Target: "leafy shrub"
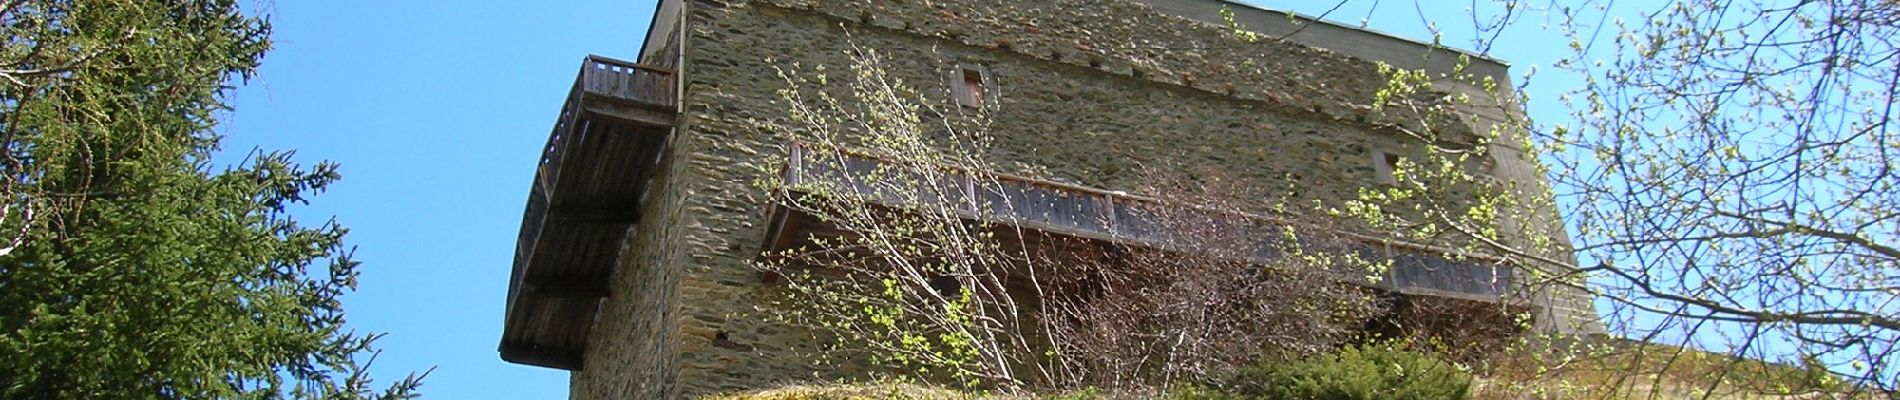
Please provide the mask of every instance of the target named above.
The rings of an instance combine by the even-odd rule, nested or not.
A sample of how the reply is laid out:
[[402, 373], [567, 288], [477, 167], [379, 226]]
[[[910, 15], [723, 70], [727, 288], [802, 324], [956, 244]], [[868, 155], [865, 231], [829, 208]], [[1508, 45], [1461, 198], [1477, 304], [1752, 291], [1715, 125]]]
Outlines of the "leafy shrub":
[[1423, 400], [1468, 399], [1473, 376], [1454, 365], [1421, 353], [1407, 350], [1390, 345], [1349, 346], [1336, 352], [1294, 362], [1259, 362], [1235, 372], [1232, 376], [1212, 386], [1191, 387], [1177, 393], [1175, 397], [1182, 400], [1231, 399], [1361, 400], [1366, 399]]
[[978, 396], [949, 390], [916, 385], [889, 383], [859, 385], [798, 385], [768, 390], [699, 397], [695, 400], [962, 400], [978, 398]]

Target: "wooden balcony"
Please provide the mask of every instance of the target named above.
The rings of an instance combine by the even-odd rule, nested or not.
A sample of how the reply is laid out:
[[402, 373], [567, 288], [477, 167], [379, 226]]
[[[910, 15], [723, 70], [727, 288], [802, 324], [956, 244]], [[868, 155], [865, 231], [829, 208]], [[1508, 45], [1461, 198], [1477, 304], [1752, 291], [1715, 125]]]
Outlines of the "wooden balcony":
[[577, 369], [599, 300], [608, 294], [608, 280], [617, 265], [619, 250], [628, 231], [640, 220], [639, 207], [677, 114], [675, 71], [590, 55], [584, 62], [541, 155], [520, 228], [509, 289], [505, 324], [500, 349], [502, 358], [510, 362], [566, 369]]
[[[1029, 230], [1041, 235], [1186, 251], [1167, 229], [1161, 218], [1174, 208], [1195, 207], [1117, 192], [977, 171], [946, 170], [940, 182], [928, 183], [903, 177], [905, 169], [887, 161], [829, 151], [817, 152], [795, 145], [783, 174], [792, 191], [815, 187], [834, 188], [889, 207], [948, 206], [964, 219], [989, 222]], [[1504, 302], [1503, 295], [1514, 287], [1514, 269], [1488, 257], [1467, 254], [1464, 261], [1454, 261], [1442, 256], [1452, 251], [1426, 245], [1340, 232], [1348, 243], [1340, 250], [1353, 252], [1368, 260], [1392, 260], [1392, 266], [1375, 286], [1407, 295], [1425, 295], [1491, 303]], [[1259, 238], [1230, 253], [1260, 264], [1279, 258], [1281, 232], [1275, 228], [1282, 221], [1265, 215], [1224, 212], [1232, 217], [1210, 218], [1220, 229], [1243, 233], [1239, 237]], [[767, 248], [776, 251], [799, 246], [810, 237], [838, 234], [815, 218], [787, 207], [772, 206]]]

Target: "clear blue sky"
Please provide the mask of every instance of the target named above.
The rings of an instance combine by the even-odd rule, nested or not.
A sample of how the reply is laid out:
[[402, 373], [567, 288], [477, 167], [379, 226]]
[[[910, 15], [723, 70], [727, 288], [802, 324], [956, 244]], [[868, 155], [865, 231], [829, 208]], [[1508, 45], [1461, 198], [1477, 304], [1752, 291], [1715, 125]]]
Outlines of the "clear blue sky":
[[[584, 55], [591, 53], [634, 59], [654, 8], [652, 0], [449, 2], [332, 0], [277, 2], [269, 12], [275, 25], [276, 48], [266, 59], [259, 79], [235, 93], [236, 110], [223, 127], [227, 153], [253, 149], [295, 149], [301, 162], [329, 160], [341, 163], [344, 179], [296, 213], [312, 223], [333, 217], [352, 229], [349, 238], [364, 265], [360, 291], [345, 298], [351, 327], [363, 331], [388, 332], [380, 344], [385, 351], [374, 370], [384, 382], [436, 366], [424, 387], [425, 397], [443, 399], [566, 399], [567, 372], [503, 363], [496, 354], [514, 242], [535, 160]], [[1416, 10], [1405, 2], [1385, 2], [1369, 21], [1372, 28], [1412, 38], [1429, 38]], [[1494, 55], [1514, 62], [1516, 72], [1550, 60], [1561, 44], [1517, 41], [1517, 46], [1499, 48]], [[1255, 3], [1319, 16], [1331, 2], [1260, 0]], [[1328, 18], [1358, 24], [1371, 1], [1356, 1]], [[1427, 14], [1448, 18], [1447, 29], [1469, 24], [1461, 9], [1432, 9]], [[1556, 106], [1542, 95], [1532, 111]], [[1461, 46], [1467, 41], [1449, 31], [1446, 42]]]
[[631, 58], [638, 49], [654, 6], [651, 0], [442, 2], [333, 0], [276, 2], [271, 12], [277, 46], [267, 57], [258, 80], [236, 92], [236, 109], [225, 125], [227, 153], [256, 149], [296, 149], [299, 161], [331, 160], [341, 163], [344, 179], [297, 213], [308, 222], [334, 217], [347, 226], [363, 267], [360, 291], [344, 299], [351, 327], [389, 333], [380, 343], [385, 352], [374, 368], [383, 382], [438, 365], [424, 386], [426, 397], [444, 399], [565, 399], [567, 372], [503, 363], [496, 354], [514, 242], [535, 161], [585, 54], [594, 53]]

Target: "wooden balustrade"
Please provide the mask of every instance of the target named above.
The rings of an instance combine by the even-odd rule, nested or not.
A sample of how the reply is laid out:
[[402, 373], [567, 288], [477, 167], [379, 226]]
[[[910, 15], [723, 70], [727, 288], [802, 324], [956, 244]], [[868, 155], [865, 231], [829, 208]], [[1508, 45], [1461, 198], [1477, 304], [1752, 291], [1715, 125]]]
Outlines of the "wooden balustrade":
[[599, 56], [588, 56], [577, 84], [585, 92], [639, 103], [671, 107], [675, 102], [676, 89], [673, 81], [677, 73], [670, 69], [635, 63]]
[[576, 369], [598, 298], [608, 295], [608, 281], [617, 266], [617, 255], [628, 229], [639, 222], [639, 208], [677, 114], [677, 73], [669, 69], [636, 64], [599, 56], [585, 58], [539, 157], [518, 235], [501, 350], [504, 360], [565, 369]]
[[[849, 193], [886, 206], [911, 208], [923, 206], [947, 207], [963, 218], [998, 223], [1068, 236], [1144, 246], [1171, 247], [1179, 245], [1164, 220], [1178, 212], [1212, 213], [1218, 217], [1194, 220], [1225, 221], [1243, 237], [1256, 237], [1238, 255], [1256, 262], [1269, 262], [1280, 256], [1281, 232], [1271, 228], [1288, 222], [1268, 215], [1216, 210], [1123, 193], [1014, 176], [944, 167], [923, 174], [919, 168], [938, 168], [907, 165], [839, 151], [815, 151], [803, 145], [794, 145], [784, 175], [793, 191], [832, 190]], [[1379, 284], [1389, 288], [1444, 296], [1496, 300], [1513, 286], [1514, 272], [1494, 257], [1458, 253], [1450, 249], [1350, 233], [1332, 232], [1353, 242], [1347, 249], [1373, 259], [1391, 259], [1392, 267]], [[1452, 261], [1443, 255], [1458, 254], [1466, 261]]]

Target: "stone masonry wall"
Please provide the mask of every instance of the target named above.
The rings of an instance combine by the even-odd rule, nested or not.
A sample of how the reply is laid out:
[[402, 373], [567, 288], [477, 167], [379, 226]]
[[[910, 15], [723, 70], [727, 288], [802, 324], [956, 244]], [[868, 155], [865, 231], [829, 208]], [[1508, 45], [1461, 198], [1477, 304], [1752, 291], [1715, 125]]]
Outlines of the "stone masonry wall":
[[1119, 0], [886, 0], [852, 1], [778, 0], [698, 0], [687, 4], [682, 123], [669, 144], [645, 221], [625, 247], [612, 294], [603, 304], [581, 370], [573, 374], [573, 399], [672, 398], [838, 376], [807, 357], [824, 345], [798, 329], [775, 324], [765, 317], [776, 311], [762, 301], [771, 289], [748, 263], [763, 250], [765, 195], [751, 185], [763, 154], [784, 154], [786, 142], [755, 122], [785, 118], [776, 91], [786, 86], [773, 69], [791, 64], [848, 66], [850, 45], [879, 49], [891, 60], [885, 72], [941, 96], [943, 74], [960, 63], [979, 63], [989, 70], [998, 107], [993, 115], [996, 156], [1013, 172], [1111, 190], [1132, 190], [1139, 164], [1166, 158], [1191, 168], [1216, 168], [1274, 186], [1290, 178], [1302, 198], [1347, 199], [1359, 187], [1377, 182], [1373, 166], [1377, 152], [1406, 152], [1383, 124], [1401, 123], [1364, 106], [1383, 83], [1373, 64], [1320, 49], [1276, 42], [1242, 43], [1220, 28], [1160, 14], [1138, 3]]
[[[669, 151], [662, 154], [662, 170], [656, 173], [649, 192], [655, 194], [642, 208], [643, 222], [627, 235], [629, 240], [621, 250], [609, 297], [602, 301], [583, 358], [582, 368], [570, 374], [570, 399], [660, 399], [677, 397], [676, 362], [681, 323], [680, 285], [685, 271], [678, 267], [689, 263], [689, 251], [682, 247], [691, 217], [708, 212], [691, 196], [693, 187], [703, 179], [688, 152]], [[676, 133], [668, 142], [669, 150], [682, 150], [692, 143]]]

